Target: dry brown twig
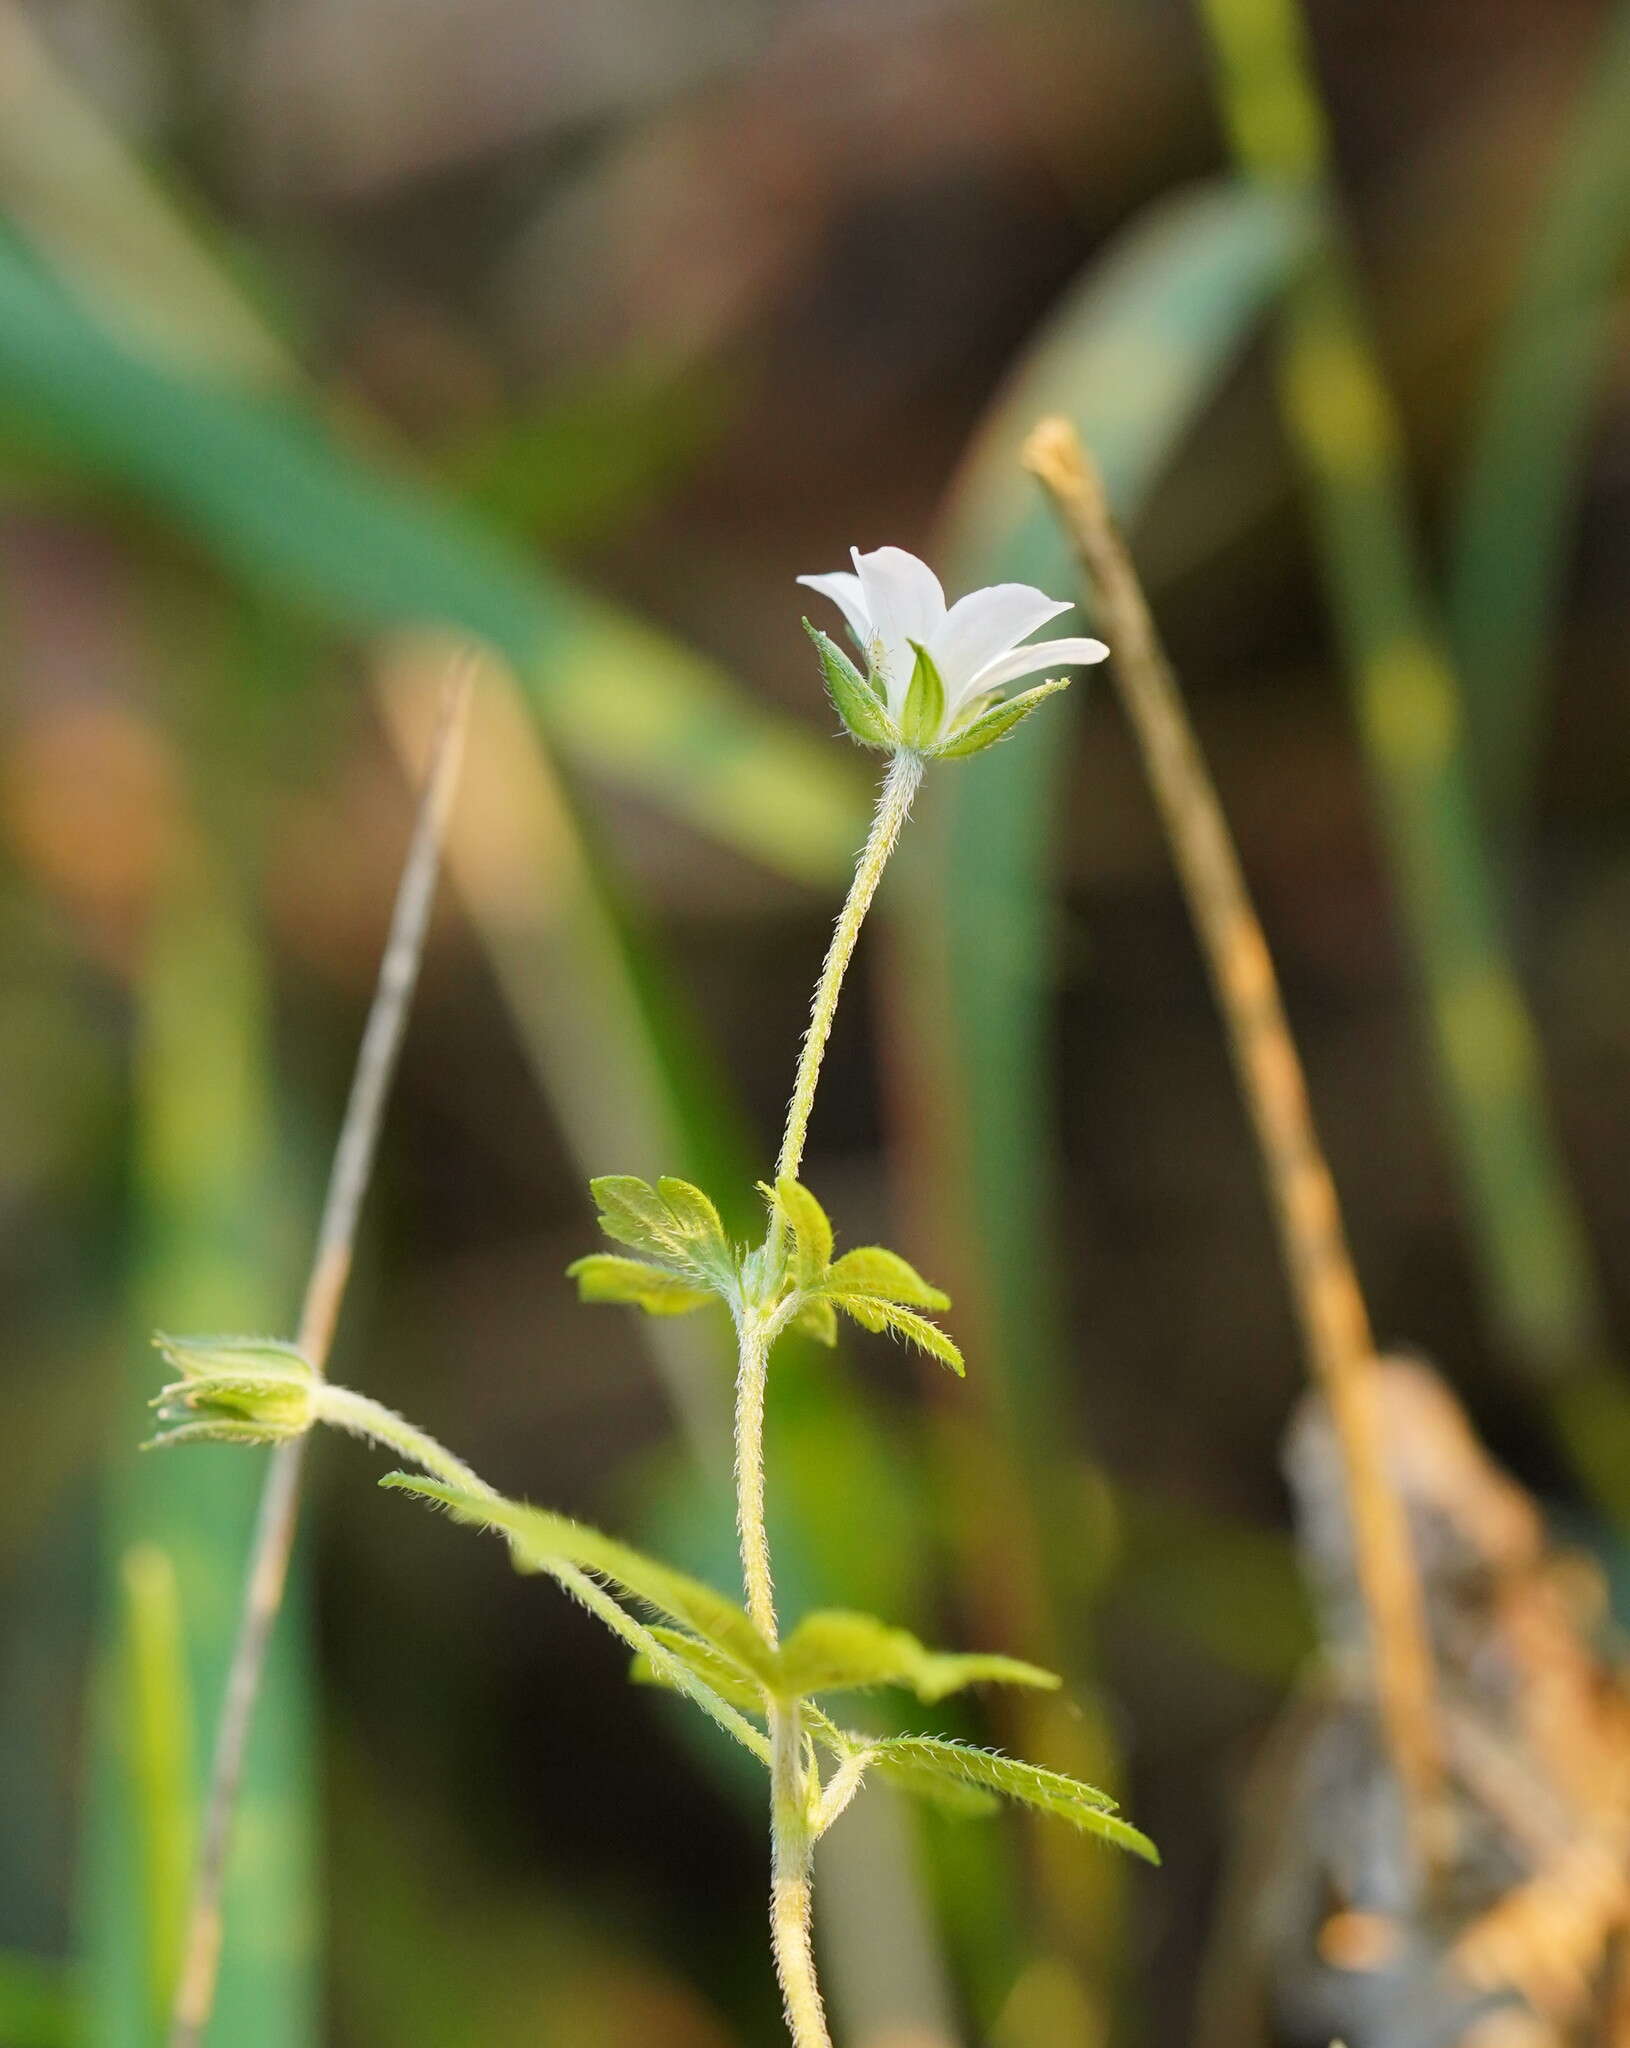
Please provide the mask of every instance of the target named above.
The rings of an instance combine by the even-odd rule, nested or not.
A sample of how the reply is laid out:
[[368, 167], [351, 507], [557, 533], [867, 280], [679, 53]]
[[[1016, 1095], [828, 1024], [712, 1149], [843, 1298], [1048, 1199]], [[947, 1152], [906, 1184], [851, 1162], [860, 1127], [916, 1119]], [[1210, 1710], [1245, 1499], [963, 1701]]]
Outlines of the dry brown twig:
[[[378, 976], [331, 1169], [298, 1328], [297, 1345], [319, 1374], [326, 1364], [352, 1264], [357, 1224], [373, 1165], [384, 1110], [421, 964], [446, 826], [457, 783], [472, 692], [472, 675], [462, 666], [448, 682]], [[233, 1821], [253, 1716], [274, 1624], [281, 1607], [296, 1530], [305, 1438], [301, 1435], [276, 1447], [271, 1453], [257, 1517], [238, 1632], [217, 1728], [169, 2037], [170, 2048], [197, 2048], [213, 2009], [223, 1932], [221, 1903]]]
[[1285, 1015], [1275, 972], [1225, 818], [1129, 552], [1113, 521], [1101, 479], [1068, 420], [1040, 421], [1026, 442], [1021, 460], [1042, 483], [1094, 592], [1115, 682], [1140, 750], [1226, 1024], [1234, 1063], [1255, 1131], [1309, 1364], [1329, 1403], [1343, 1451], [1359, 1581], [1370, 1623], [1380, 1717], [1420, 1867], [1428, 1875], [1440, 1861], [1446, 1814], [1429, 1636], [1405, 1513], [1385, 1469], [1374, 1374], [1374, 1341], [1330, 1172], [1314, 1124], [1301, 1065]]

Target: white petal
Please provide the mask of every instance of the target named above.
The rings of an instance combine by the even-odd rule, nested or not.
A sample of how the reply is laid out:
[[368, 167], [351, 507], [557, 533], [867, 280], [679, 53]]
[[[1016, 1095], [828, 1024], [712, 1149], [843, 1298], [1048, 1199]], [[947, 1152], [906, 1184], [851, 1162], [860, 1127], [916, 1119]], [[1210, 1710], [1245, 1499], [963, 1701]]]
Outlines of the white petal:
[[1019, 583], [1006, 583], [971, 592], [954, 603], [930, 644], [946, 688], [949, 704], [958, 701], [981, 671], [1055, 617], [1073, 608], [1070, 602], [1053, 600], [1040, 590]]
[[1104, 659], [1110, 651], [1104, 643], [1091, 638], [1061, 638], [1056, 640], [1016, 648], [986, 666], [963, 694], [964, 699], [999, 688], [1024, 676], [1042, 671], [1095, 663]]
[[869, 620], [873, 654], [886, 679], [891, 710], [900, 715], [915, 659], [908, 642], [914, 640], [927, 645], [946, 617], [945, 595], [937, 578], [924, 562], [901, 549], [886, 547], [864, 555], [854, 550], [854, 559]]
[[798, 576], [797, 582], [836, 602], [843, 612], [852, 633], [862, 649], [867, 645], [871, 630], [859, 577], [851, 572], [833, 572], [828, 574]]

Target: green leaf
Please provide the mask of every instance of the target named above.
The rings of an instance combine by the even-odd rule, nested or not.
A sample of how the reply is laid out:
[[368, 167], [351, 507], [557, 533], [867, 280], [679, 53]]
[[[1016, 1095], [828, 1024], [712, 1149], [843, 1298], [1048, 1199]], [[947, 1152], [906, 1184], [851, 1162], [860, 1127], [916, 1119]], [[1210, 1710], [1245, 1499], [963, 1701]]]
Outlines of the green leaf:
[[863, 1246], [853, 1249], [832, 1264], [826, 1276], [826, 1292], [864, 1295], [907, 1306], [943, 1311], [951, 1307], [949, 1296], [926, 1282], [905, 1259], [881, 1246]]
[[828, 693], [838, 714], [849, 734], [859, 743], [869, 747], [890, 749], [898, 746], [900, 737], [882, 702], [866, 678], [831, 639], [805, 617], [802, 624], [816, 647]]
[[833, 1230], [825, 1211], [810, 1191], [794, 1179], [782, 1178], [767, 1192], [778, 1205], [793, 1234], [794, 1244], [793, 1279], [800, 1291], [812, 1291], [824, 1282], [833, 1254]]
[[714, 1293], [693, 1286], [670, 1268], [610, 1254], [590, 1254], [575, 1260], [567, 1269], [567, 1277], [577, 1279], [580, 1300], [590, 1303], [615, 1303], [636, 1305], [653, 1315], [682, 1315], [715, 1301]]
[[835, 1346], [837, 1339], [836, 1313], [830, 1301], [817, 1296], [804, 1301], [792, 1318], [789, 1327], [813, 1338], [827, 1347]]
[[935, 750], [936, 758], [949, 759], [965, 758], [982, 751], [1007, 735], [1046, 699], [1069, 686], [1069, 679], [1053, 679], [999, 703], [957, 730]]
[[444, 1506], [462, 1523], [501, 1532], [508, 1540], [517, 1569], [547, 1571], [562, 1563], [605, 1579], [708, 1644], [743, 1676], [770, 1682], [775, 1671], [775, 1655], [741, 1607], [713, 1589], [571, 1518], [501, 1498], [467, 1492], [415, 1474], [391, 1473], [379, 1482], [385, 1488], [413, 1494]]
[[1158, 1866], [1160, 1854], [1146, 1836], [1113, 1813], [1114, 1802], [1098, 1790], [1068, 1776], [946, 1738], [905, 1736], [883, 1739], [877, 1745], [879, 1765], [904, 1766], [926, 1774], [977, 1787], [1018, 1802], [1125, 1849]]
[[965, 1376], [965, 1364], [960, 1350], [952, 1340], [934, 1324], [910, 1310], [873, 1296], [832, 1293], [828, 1296], [837, 1307], [873, 1333], [891, 1332], [900, 1336], [946, 1365], [960, 1377]]
[[[740, 1672], [736, 1664], [705, 1643], [687, 1633], [652, 1623], [648, 1632], [680, 1663], [722, 1699], [742, 1713], [764, 1716], [766, 1701], [763, 1688]], [[676, 1690], [672, 1673], [653, 1662], [647, 1653], [639, 1653], [632, 1662], [631, 1676], [635, 1682]]]
[[684, 1180], [663, 1177], [655, 1187], [634, 1176], [602, 1176], [590, 1181], [590, 1189], [599, 1207], [601, 1229], [614, 1240], [644, 1252], [702, 1281], [715, 1290], [729, 1293], [737, 1281], [737, 1264], [714, 1203], [699, 1189]]
[[946, 701], [944, 686], [935, 662], [924, 646], [915, 641], [909, 641], [915, 652], [915, 661], [901, 716], [901, 735], [908, 746], [927, 747], [939, 738], [945, 715]]
[[996, 1795], [970, 1782], [946, 1775], [936, 1768], [926, 1768], [908, 1758], [894, 1758], [885, 1753], [877, 1738], [857, 1735], [838, 1726], [818, 1708], [806, 1700], [802, 1710], [804, 1721], [817, 1741], [842, 1762], [868, 1750], [873, 1753], [867, 1769], [908, 1794], [932, 1804], [955, 1818], [988, 1818], [1000, 1810], [1000, 1803]]
[[929, 1704], [974, 1683], [997, 1682], [1051, 1690], [1060, 1683], [1055, 1674], [1001, 1655], [941, 1653], [930, 1650], [907, 1630], [890, 1626], [872, 1616], [841, 1610], [822, 1610], [804, 1617], [780, 1650], [778, 1686], [784, 1698], [887, 1684], [905, 1687]]

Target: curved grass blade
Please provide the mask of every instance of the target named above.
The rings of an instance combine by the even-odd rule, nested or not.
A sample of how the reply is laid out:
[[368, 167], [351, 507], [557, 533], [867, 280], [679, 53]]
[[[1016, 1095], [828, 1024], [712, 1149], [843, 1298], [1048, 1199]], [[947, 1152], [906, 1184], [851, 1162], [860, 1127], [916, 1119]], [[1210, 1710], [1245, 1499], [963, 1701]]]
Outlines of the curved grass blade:
[[1508, 854], [1530, 804], [1540, 743], [1546, 654], [1556, 616], [1589, 409], [1605, 365], [1616, 315], [1616, 289], [1630, 242], [1630, 6], [1620, 0], [1588, 62], [1580, 96], [1527, 238], [1521, 274], [1482, 387], [1452, 535], [1447, 608], [1449, 639], [1465, 689], [1469, 747], [1482, 805], [1498, 853]]
[[1553, 1131], [1536, 1032], [1514, 968], [1472, 785], [1459, 689], [1413, 525], [1398, 418], [1371, 345], [1352, 257], [1333, 210], [1326, 133], [1296, 0], [1203, 0], [1225, 113], [1239, 160], [1264, 193], [1297, 192], [1323, 230], [1286, 301], [1281, 358], [1282, 412], [1314, 496], [1319, 545], [1400, 901], [1420, 976], [1431, 1045], [1464, 1185], [1482, 1284], [1510, 1359], [1556, 1393], [1559, 1423], [1585, 1476], [1620, 1515], [1630, 1511], [1630, 1495], [1617, 1454], [1630, 1434], [1630, 1398], [1609, 1365], [1608, 1319], [1587, 1237]]

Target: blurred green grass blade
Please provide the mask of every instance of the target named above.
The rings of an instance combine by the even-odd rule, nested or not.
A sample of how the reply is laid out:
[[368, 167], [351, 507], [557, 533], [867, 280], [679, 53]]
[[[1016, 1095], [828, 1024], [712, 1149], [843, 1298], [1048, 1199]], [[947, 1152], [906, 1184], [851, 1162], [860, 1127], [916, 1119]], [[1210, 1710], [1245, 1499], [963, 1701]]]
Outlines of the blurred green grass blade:
[[1611, 345], [1618, 283], [1630, 244], [1630, 6], [1620, 0], [1587, 64], [1578, 102], [1527, 237], [1523, 265], [1477, 406], [1452, 539], [1448, 593], [1448, 637], [1465, 686], [1469, 744], [1480, 798], [1498, 850], [1505, 852], [1530, 803], [1541, 740], [1546, 658], [1556, 620], [1589, 411]]
[[754, 710], [707, 660], [573, 588], [426, 484], [361, 460], [318, 413], [294, 396], [233, 389], [215, 378], [183, 374], [125, 345], [15, 236], [0, 232], [0, 401], [25, 412], [34, 431], [100, 476], [135, 492], [240, 577], [354, 630], [433, 623], [459, 628], [498, 648], [516, 667], [553, 738], [577, 763], [638, 788], [704, 830], [794, 878], [825, 884], [844, 873], [864, 814], [853, 770], [814, 735]]
[[1329, 194], [1327, 136], [1295, 0], [1204, 0], [1226, 116], [1240, 162], [1265, 192], [1299, 194], [1322, 226], [1317, 246], [1286, 297], [1281, 357], [1281, 400], [1288, 431], [1311, 486], [1318, 539], [1401, 905], [1421, 981], [1445, 1105], [1464, 1181], [1484, 1290], [1506, 1349], [1519, 1367], [1546, 1380], [1600, 1372], [1607, 1355], [1606, 1318], [1588, 1244], [1551, 1127], [1535, 1031], [1511, 959], [1473, 791], [1459, 690], [1412, 525], [1400, 423], [1375, 361], [1351, 257]]
[[8, 2048], [78, 2048], [87, 2038], [67, 1970], [62, 1965], [12, 1951], [0, 1951], [0, 2041]]
[[[156, 902], [141, 985], [135, 1084], [135, 1258], [119, 1385], [111, 1416], [111, 1465], [102, 1539], [110, 1562], [153, 1544], [171, 1559], [186, 1636], [186, 1692], [196, 1702], [219, 1701], [231, 1650], [239, 1586], [260, 1480], [259, 1459], [209, 1447], [182, 1461], [142, 1455], [156, 1373], [147, 1335], [161, 1319], [196, 1327], [277, 1326], [290, 1304], [278, 1282], [294, 1284], [269, 1131], [264, 986], [255, 950], [230, 892], [192, 853]], [[248, 1763], [226, 1906], [227, 1936], [212, 2040], [231, 2048], [310, 2048], [316, 2040], [314, 1782], [300, 1602], [279, 1625]], [[81, 1936], [91, 2037], [97, 2048], [151, 2048], [164, 2034], [153, 2022], [147, 1959], [154, 1941], [144, 1820], [141, 1710], [123, 1680], [119, 1588], [110, 1584], [105, 1635], [94, 1690], [91, 1800], [87, 1815]], [[196, 1728], [190, 1745], [197, 1770], [203, 1756]]]
[[[962, 1559], [975, 1608], [1004, 1617], [1003, 1647], [1060, 1667], [1073, 1682], [1078, 1712], [1072, 1721], [1044, 1702], [1016, 1703], [1008, 1715], [1022, 1750], [1114, 1790], [1121, 1775], [1108, 1713], [1091, 1686], [1093, 1615], [1059, 1580], [1061, 1562], [1084, 1537], [1065, 1466], [1051, 1454], [1076, 1393], [1064, 1361], [1057, 1284], [1056, 1078], [1049, 1052], [1053, 982], [1053, 828], [1068, 769], [1068, 698], [997, 748], [935, 776], [905, 857], [906, 912], [895, 916], [901, 1069], [914, 1075], [908, 1142], [921, 1208], [945, 1271], [956, 1275], [957, 1329], [967, 1340], [972, 1398], [990, 1401], [996, 1427], [969, 1432], [948, 1420], [941, 1433], [946, 1498], [962, 1498], [970, 1480], [1004, 1530], [1004, 1545]], [[1213, 185], [1164, 203], [1136, 222], [1063, 303], [1008, 383], [972, 446], [946, 504], [941, 551], [948, 585], [959, 590], [1012, 577], [1073, 598], [1079, 580], [1032, 480], [1018, 466], [1018, 448], [1041, 412], [1071, 416], [1098, 452], [1122, 515], [1132, 519], [1304, 247], [1306, 231], [1297, 206], [1232, 185]], [[1119, 1873], [1111, 1859], [1067, 1858], [1043, 1836], [1035, 1839], [1052, 1954], [1074, 1959], [1089, 2003], [1109, 2008], [1120, 1959]], [[973, 1974], [989, 1975], [990, 1957], [974, 1955]]]
[[196, 1822], [191, 1751], [194, 1720], [184, 1660], [184, 1626], [173, 1559], [158, 1544], [142, 1541], [123, 1555], [119, 1573], [123, 1600], [121, 1712], [129, 1756], [136, 1830], [140, 1847], [150, 2010], [155, 2031], [165, 2023], [179, 1963]]
[[[952, 1032], [951, 1096], [965, 1124], [966, 1172], [940, 1188], [965, 1187], [972, 1210], [953, 1238], [975, 1250], [989, 1321], [979, 1372], [998, 1379], [1022, 1441], [1042, 1445], [1070, 1397], [1061, 1379], [1056, 1307], [1046, 1276], [1058, 1269], [1052, 1245], [1055, 1076], [1046, 1050], [1052, 974], [1052, 835], [1069, 754], [1067, 698], [996, 749], [936, 777], [934, 828], [942, 849], [915, 872], [940, 878], [925, 904]], [[983, 425], [949, 497], [942, 533], [948, 583], [960, 589], [1013, 578], [1074, 598], [1080, 581], [1038, 491], [1016, 459], [1024, 435], [1044, 411], [1068, 415], [1095, 451], [1122, 519], [1133, 524], [1152, 486], [1306, 246], [1305, 218], [1295, 203], [1233, 185], [1213, 185], [1163, 203], [1135, 223], [1052, 317]]]

